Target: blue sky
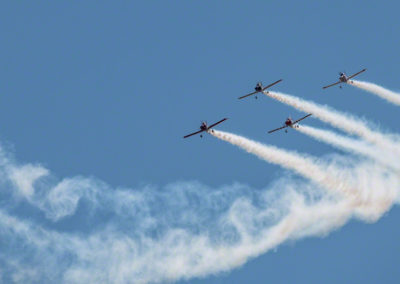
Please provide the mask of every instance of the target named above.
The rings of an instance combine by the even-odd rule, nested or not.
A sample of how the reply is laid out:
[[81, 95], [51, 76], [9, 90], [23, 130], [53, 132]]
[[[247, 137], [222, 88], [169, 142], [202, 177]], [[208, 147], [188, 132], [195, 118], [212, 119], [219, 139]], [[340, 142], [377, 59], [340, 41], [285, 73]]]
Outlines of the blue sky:
[[[398, 72], [400, 39], [398, 35], [400, 24], [398, 17], [399, 4], [395, 1], [367, 3], [363, 1], [298, 2], [236, 1], [169, 2], [93, 1], [54, 2], [50, 1], [7, 1], [2, 4], [0, 19], [2, 43], [0, 47], [0, 103], [0, 140], [3, 148], [20, 165], [33, 163], [51, 171], [51, 177], [44, 184], [72, 177], [90, 178], [96, 181], [96, 188], [111, 191], [121, 189], [145, 191], [150, 188], [155, 195], [169, 193], [168, 185], [180, 186], [179, 182], [198, 182], [210, 192], [231, 187], [238, 183], [257, 191], [267, 188], [283, 177], [293, 180], [298, 178], [293, 173], [262, 161], [234, 147], [209, 136], [184, 140], [182, 136], [197, 129], [202, 119], [212, 122], [225, 117], [231, 118], [218, 129], [243, 135], [261, 142], [322, 157], [332, 153], [346, 154], [294, 131], [267, 136], [267, 130], [280, 126], [287, 116], [297, 117], [303, 113], [265, 97], [238, 101], [237, 97], [251, 91], [257, 81], [270, 82], [283, 79], [274, 89], [324, 104], [369, 120], [384, 131], [399, 132], [398, 108], [363, 91], [347, 86], [322, 90], [322, 86], [335, 80], [339, 71], [355, 72], [363, 68], [369, 68], [360, 78], [399, 91]], [[181, 279], [181, 283], [289, 283], [297, 282], [324, 283], [394, 283], [399, 277], [399, 230], [397, 224], [400, 211], [395, 207], [376, 223], [370, 225], [355, 220], [327, 236], [287, 242], [275, 249], [252, 259], [236, 269], [201, 277]], [[134, 214], [121, 221], [105, 210], [91, 210], [90, 202], [80, 202], [67, 219], [52, 221], [36, 203], [25, 201], [4, 187], [0, 202], [6, 212], [24, 221], [28, 220], [50, 230], [82, 236], [94, 225], [99, 230], [105, 226], [126, 225], [132, 235], [142, 219]], [[161, 202], [153, 202], [154, 217], [167, 214]], [[8, 265], [3, 279], [9, 280], [16, 266]], [[311, 118], [306, 124], [326, 128], [330, 127]], [[214, 217], [210, 211], [202, 221], [205, 227]], [[24, 251], [19, 249], [15, 259], [24, 258]], [[10, 246], [10, 242], [0, 242], [0, 247]], [[3, 264], [8, 255], [0, 254]]]

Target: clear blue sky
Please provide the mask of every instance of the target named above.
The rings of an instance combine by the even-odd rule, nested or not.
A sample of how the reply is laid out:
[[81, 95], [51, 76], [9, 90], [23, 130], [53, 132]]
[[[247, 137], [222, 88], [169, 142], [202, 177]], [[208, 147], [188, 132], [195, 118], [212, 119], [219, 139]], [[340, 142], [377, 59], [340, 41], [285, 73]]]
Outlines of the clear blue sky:
[[[339, 151], [293, 131], [268, 136], [265, 131], [278, 126], [290, 115], [296, 117], [302, 115], [295, 110], [265, 97], [238, 101], [238, 97], [252, 90], [257, 81], [270, 82], [283, 79], [274, 89], [321, 103], [363, 117], [390, 131], [399, 132], [399, 109], [371, 95], [347, 86], [322, 91], [321, 86], [335, 81], [339, 71], [353, 72], [368, 68], [361, 78], [399, 91], [400, 41], [399, 3], [395, 1], [378, 2], [354, 1], [142, 1], [3, 1], [0, 11], [1, 40], [0, 49], [0, 137], [2, 144], [12, 151], [18, 163], [40, 163], [60, 178], [77, 176], [94, 177], [114, 187], [135, 188], [150, 185], [160, 188], [175, 181], [198, 181], [213, 188], [240, 182], [254, 188], [264, 188], [279, 177], [290, 173], [209, 136], [184, 140], [182, 136], [198, 128], [201, 120], [212, 122], [225, 117], [231, 118], [218, 128], [284, 148], [321, 156]], [[276, 250], [259, 256], [237, 269], [199, 279], [182, 280], [182, 283], [394, 283], [400, 278], [399, 209], [395, 207], [374, 225], [353, 221], [324, 238], [309, 238], [279, 246]], [[329, 127], [311, 118], [309, 124], [320, 127]]]

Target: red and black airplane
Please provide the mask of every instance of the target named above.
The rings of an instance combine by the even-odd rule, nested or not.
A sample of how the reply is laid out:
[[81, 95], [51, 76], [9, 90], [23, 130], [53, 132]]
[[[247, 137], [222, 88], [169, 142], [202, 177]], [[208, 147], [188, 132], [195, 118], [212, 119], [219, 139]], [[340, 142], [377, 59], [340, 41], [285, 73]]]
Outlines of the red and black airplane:
[[288, 128], [289, 127], [294, 128], [298, 128], [298, 122], [299, 122], [304, 119], [312, 115], [313, 114], [309, 114], [295, 121], [293, 121], [290, 117], [285, 120], [284, 126], [281, 127], [267, 132], [270, 133], [283, 129], [286, 129], [285, 130], [286, 134], [287, 133], [287, 129], [284, 128]]
[[[194, 135], [204, 132], [209, 132], [209, 130], [214, 131], [211, 128], [219, 124], [228, 119], [229, 118], [225, 118], [221, 120], [209, 126], [208, 127], [207, 122], [204, 121], [201, 123], [200, 130], [196, 132], [189, 134], [183, 137], [183, 138], [187, 138]], [[204, 136], [200, 135], [201, 138]]]

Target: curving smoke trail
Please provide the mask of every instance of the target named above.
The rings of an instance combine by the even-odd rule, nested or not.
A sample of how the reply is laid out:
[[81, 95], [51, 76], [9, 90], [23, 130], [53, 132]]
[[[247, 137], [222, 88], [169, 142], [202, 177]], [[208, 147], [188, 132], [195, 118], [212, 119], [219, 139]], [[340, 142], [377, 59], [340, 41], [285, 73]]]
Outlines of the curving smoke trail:
[[307, 113], [311, 113], [322, 121], [327, 123], [350, 134], [359, 136], [370, 143], [375, 144], [385, 150], [394, 153], [399, 156], [400, 156], [399, 138], [394, 135], [385, 135], [377, 131], [370, 129], [366, 124], [366, 123], [348, 114], [339, 112], [327, 106], [323, 106], [309, 101], [304, 100], [294, 96], [277, 92], [273, 92], [264, 92], [265, 95]]
[[[1, 282], [43, 282], [50, 281], [70, 283], [148, 283], [172, 281], [204, 276], [233, 269], [242, 265], [250, 259], [268, 251], [289, 239], [298, 239], [308, 236], [322, 236], [346, 223], [355, 214], [352, 203], [347, 199], [337, 199], [330, 195], [326, 195], [313, 185], [284, 178], [267, 189], [255, 190], [243, 185], [234, 184], [217, 189], [211, 189], [199, 183], [176, 183], [158, 191], [151, 188], [137, 189], [114, 189], [95, 179], [79, 177], [65, 179], [55, 183], [48, 170], [39, 165], [20, 165], [10, 160], [0, 159], [0, 192], [10, 206], [18, 206], [25, 199], [24, 207], [29, 208], [27, 214], [6, 208], [0, 209], [0, 238], [5, 245], [0, 254], [1, 267], [9, 272], [9, 276], [0, 275]], [[65, 231], [62, 226], [64, 218], [78, 225], [78, 229]], [[100, 215], [102, 220], [96, 220], [95, 215]]]
[[382, 151], [380, 148], [374, 147], [370, 144], [338, 134], [334, 132], [322, 129], [315, 128], [310, 126], [300, 125], [299, 127], [294, 129], [315, 139], [345, 151], [364, 156], [377, 161], [383, 165], [387, 166], [395, 170], [400, 171], [400, 165], [398, 162], [398, 158], [392, 155], [386, 151]]
[[5, 205], [0, 210], [0, 238], [1, 242], [0, 265], [5, 274], [0, 274], [0, 282], [9, 283], [15, 282], [100, 283], [160, 283], [206, 276], [239, 267], [249, 260], [274, 248], [288, 240], [296, 240], [310, 236], [324, 236], [343, 225], [353, 217], [368, 222], [374, 222], [399, 199], [399, 177], [371, 161], [363, 162], [336, 156], [329, 159], [317, 159], [258, 143], [240, 136], [214, 130], [212, 134], [268, 161], [297, 172], [308, 180], [294, 179], [285, 175], [266, 189], [256, 189], [240, 184], [211, 188], [196, 182], [180, 182], [158, 189], [151, 186], [133, 189], [112, 188], [103, 182], [92, 178], [74, 177], [60, 180], [50, 174], [49, 170], [39, 165], [26, 164], [20, 165], [0, 150], [0, 194]]
[[381, 86], [368, 82], [362, 81], [352, 80], [349, 84], [357, 87], [366, 91], [374, 94], [380, 97], [393, 104], [400, 106], [400, 93], [397, 93], [387, 89]]
[[[52, 279], [58, 282], [73, 283], [161, 283], [204, 276], [233, 269], [242, 265], [249, 260], [276, 247], [287, 240], [293, 240], [308, 236], [324, 236], [329, 232], [342, 226], [351, 218], [353, 211], [347, 200], [335, 201], [324, 198], [316, 202], [312, 202], [293, 190], [285, 191], [281, 199], [264, 201], [271, 203], [269, 207], [257, 207], [245, 196], [238, 196], [226, 213], [216, 216], [217, 225], [230, 232], [231, 236], [204, 228], [198, 233], [192, 232], [187, 228], [172, 228], [157, 239], [147, 236], [135, 237], [112, 227], [97, 231], [85, 236], [45, 229], [29, 221], [23, 221], [0, 210], [0, 223], [2, 240], [14, 245], [14, 250], [7, 250], [8, 260], [18, 272], [12, 279], [17, 279], [24, 283], [28, 282]], [[35, 273], [27, 269], [26, 260], [32, 260]], [[23, 253], [24, 260], [13, 259], [16, 252]], [[199, 209], [208, 210], [211, 208], [204, 207]], [[263, 223], [271, 224], [267, 226], [259, 225]]]

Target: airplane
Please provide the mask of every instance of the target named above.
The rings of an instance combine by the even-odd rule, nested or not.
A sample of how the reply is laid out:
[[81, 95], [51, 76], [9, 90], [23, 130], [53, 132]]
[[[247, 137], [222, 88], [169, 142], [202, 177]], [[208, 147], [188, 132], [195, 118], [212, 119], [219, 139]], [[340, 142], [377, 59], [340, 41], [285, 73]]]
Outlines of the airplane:
[[[274, 85], [282, 81], [282, 79], [281, 79], [277, 81], [268, 85], [265, 87], [264, 88], [261, 82], [256, 83], [255, 92], [253, 92], [238, 98], [238, 99], [242, 99], [247, 97], [264, 91], [268, 88], [269, 88]], [[257, 96], [254, 97], [257, 99]]]
[[[324, 86], [323, 89], [325, 89], [341, 83], [347, 83], [349, 80], [363, 72], [367, 70], [365, 69], [362, 70], [350, 76], [348, 76], [343, 72], [341, 72], [339, 73], [340, 77], [339, 76], [339, 81], [330, 85]], [[340, 86], [338, 87], [342, 88], [342, 86]], [[352, 81], [349, 82], [352, 83]]]
[[286, 128], [290, 127], [293, 128], [297, 128], [299, 127], [298, 122], [299, 122], [312, 115], [313, 114], [309, 114], [295, 121], [293, 121], [290, 117], [285, 120], [284, 126], [281, 127], [267, 132], [270, 133], [283, 129], [286, 129], [285, 130], [286, 134], [287, 133], [287, 129], [284, 128]]
[[[194, 135], [198, 134], [202, 132], [209, 132], [210, 128], [212, 132], [215, 131], [211, 129], [213, 127], [219, 124], [228, 119], [229, 118], [225, 118], [221, 120], [209, 126], [208, 126], [206, 121], [201, 122], [200, 130], [196, 132], [189, 134], [183, 137], [183, 138], [187, 138]], [[204, 137], [202, 136], [204, 135], [200, 135], [200, 138]]]

